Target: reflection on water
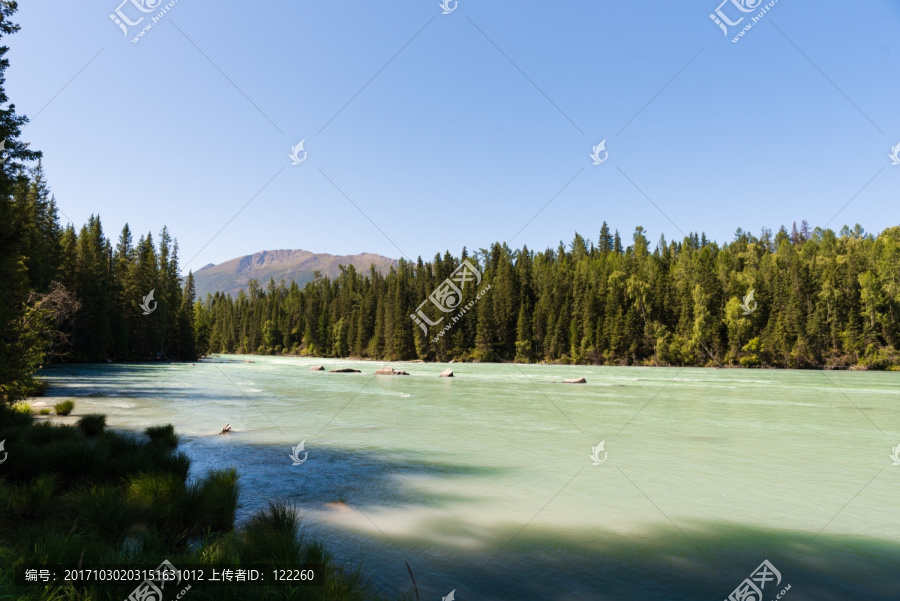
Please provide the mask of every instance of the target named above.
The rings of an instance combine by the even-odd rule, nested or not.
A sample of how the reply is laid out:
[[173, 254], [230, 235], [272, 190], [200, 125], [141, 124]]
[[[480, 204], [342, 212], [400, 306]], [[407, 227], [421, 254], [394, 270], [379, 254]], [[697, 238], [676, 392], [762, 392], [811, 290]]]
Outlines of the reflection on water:
[[[900, 467], [891, 467], [890, 448], [900, 443], [899, 374], [556, 366], [401, 364], [410, 376], [373, 376], [380, 363], [267, 357], [233, 357], [194, 364], [59, 366], [47, 370], [52, 395], [76, 399], [74, 415], [103, 411], [112, 427], [135, 430], [167, 421], [175, 424], [196, 474], [231, 464], [242, 472], [242, 518], [277, 496], [295, 502], [303, 513], [308, 534], [324, 537], [339, 557], [361, 564], [377, 588], [405, 588], [409, 581], [403, 561], [412, 565], [422, 599], [439, 598], [455, 588], [459, 599], [723, 599], [767, 557], [792, 585], [786, 600], [897, 599], [900, 585], [895, 574], [900, 556]], [[293, 467], [290, 449], [305, 440], [308, 461]], [[310, 365], [359, 368], [362, 373], [312, 372]], [[602, 440], [608, 460], [595, 467], [589, 453]], [[588, 384], [559, 384], [563, 379], [582, 376]], [[455, 378], [437, 378], [446, 367], [454, 368]], [[227, 421], [235, 433], [216, 435]]]

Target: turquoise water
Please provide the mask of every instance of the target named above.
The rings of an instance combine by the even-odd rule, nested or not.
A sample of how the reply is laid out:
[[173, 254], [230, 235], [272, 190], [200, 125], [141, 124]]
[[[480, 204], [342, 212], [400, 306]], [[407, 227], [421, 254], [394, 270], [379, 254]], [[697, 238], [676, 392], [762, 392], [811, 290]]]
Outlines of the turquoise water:
[[[439, 599], [455, 589], [456, 599], [724, 599], [766, 558], [782, 573], [782, 583], [769, 583], [762, 596], [768, 601], [789, 584], [784, 600], [900, 599], [900, 469], [889, 457], [900, 441], [900, 373], [554, 366], [497, 364], [391, 364], [411, 376], [374, 376], [381, 363], [321, 359], [230, 356], [189, 364], [59, 366], [46, 370], [51, 396], [76, 399], [72, 422], [82, 413], [104, 412], [113, 428], [138, 430], [153, 424], [174, 423], [197, 475], [215, 467], [236, 466], [242, 474], [241, 519], [276, 496], [293, 501], [303, 514], [306, 533], [324, 538], [339, 558], [361, 566], [377, 590], [409, 587], [405, 561], [412, 566], [421, 599]], [[316, 364], [361, 369], [359, 375], [309, 371]], [[303, 440], [308, 457], [301, 465], [292, 465], [291, 449]], [[590, 451], [603, 440], [602, 463], [594, 466]], [[586, 376], [587, 384], [561, 384], [561, 379]], [[216, 435], [226, 421], [234, 428], [230, 436]], [[437, 377], [447, 366], [455, 370], [455, 378]]]

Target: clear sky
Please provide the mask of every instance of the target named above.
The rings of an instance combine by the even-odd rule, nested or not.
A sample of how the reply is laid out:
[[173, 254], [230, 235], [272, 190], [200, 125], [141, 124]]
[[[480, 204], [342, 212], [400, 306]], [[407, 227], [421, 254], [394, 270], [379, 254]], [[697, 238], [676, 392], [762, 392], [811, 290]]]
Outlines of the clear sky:
[[[755, 232], [805, 219], [815, 226], [861, 223], [869, 232], [900, 224], [900, 169], [887, 156], [900, 139], [900, 0], [819, 3], [780, 0], [734, 44], [730, 39], [766, 6], [744, 14], [735, 5], [755, 6], [759, 0], [729, 0], [720, 10], [730, 20], [745, 19], [726, 34], [709, 18], [721, 0], [524, 2], [459, 0], [446, 16], [436, 0], [361, 2], [313, 0], [262, 2], [179, 0], [135, 44], [132, 39], [162, 5], [125, 33], [109, 18], [121, 0], [20, 2], [21, 32], [9, 38], [8, 94], [19, 112], [32, 118], [22, 138], [44, 154], [44, 166], [61, 211], [78, 226], [96, 212], [113, 240], [127, 220], [135, 231], [157, 233], [165, 223], [180, 243], [182, 263], [193, 269], [264, 249], [295, 248], [338, 254], [367, 252], [430, 259], [436, 252], [476, 249], [500, 240], [540, 249], [570, 241], [575, 231], [594, 241], [604, 219], [629, 241], [635, 225], [643, 225], [651, 242], [698, 230], [721, 242], [731, 240], [737, 226]], [[159, 0], [128, 0], [120, 12], [134, 21]], [[591, 148], [606, 139], [605, 163], [592, 165]], [[288, 154], [303, 139], [306, 161], [293, 166]]]

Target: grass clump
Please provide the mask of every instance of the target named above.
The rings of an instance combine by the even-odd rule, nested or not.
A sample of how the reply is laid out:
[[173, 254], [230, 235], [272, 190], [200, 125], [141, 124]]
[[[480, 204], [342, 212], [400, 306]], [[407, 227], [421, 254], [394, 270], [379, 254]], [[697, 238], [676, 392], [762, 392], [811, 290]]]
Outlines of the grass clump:
[[51, 414], [51, 410], [48, 408], [42, 408], [39, 410], [39, 414], [44, 416], [49, 415]]
[[144, 432], [152, 441], [162, 444], [171, 448], [177, 447], [178, 443], [178, 437], [174, 430], [174, 426], [170, 423], [165, 425], [148, 427]]
[[73, 401], [69, 400], [60, 402], [54, 405], [54, 409], [57, 415], [62, 416], [69, 416], [75, 405]]
[[78, 420], [77, 425], [86, 436], [92, 437], [103, 433], [106, 425], [106, 416], [102, 414], [86, 414]]
[[324, 587], [293, 587], [288, 584], [244, 588], [191, 588], [191, 600], [259, 601], [274, 599], [301, 601], [357, 601], [381, 599], [370, 592], [357, 569], [346, 569], [334, 561], [321, 542], [303, 538], [296, 508], [283, 502], [270, 503], [268, 508], [250, 517], [245, 528], [234, 531], [240, 489], [238, 472], [234, 468], [215, 470], [189, 483], [190, 462], [184, 454], [176, 452], [168, 442], [176, 435], [171, 424], [149, 429], [142, 435], [104, 431], [104, 415], [85, 415], [74, 426], [34, 420], [34, 416], [0, 404], [0, 440], [4, 440], [9, 455], [0, 472], [0, 599], [88, 601], [129, 598], [135, 583], [97, 587], [81, 584], [16, 587], [12, 578], [16, 567], [55, 564], [102, 564], [120, 567], [158, 565], [166, 558], [175, 566], [217, 563], [238, 567], [251, 564], [318, 564], [326, 570]]

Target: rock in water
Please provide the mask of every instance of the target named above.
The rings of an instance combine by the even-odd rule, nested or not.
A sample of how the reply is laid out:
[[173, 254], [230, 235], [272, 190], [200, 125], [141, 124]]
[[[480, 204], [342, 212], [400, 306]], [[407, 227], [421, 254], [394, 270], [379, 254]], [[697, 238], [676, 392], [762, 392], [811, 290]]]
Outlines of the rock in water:
[[310, 369], [312, 371], [324, 371], [325, 369], [323, 366], [319, 365], [315, 366], [311, 366]]
[[563, 380], [563, 383], [586, 383], [586, 379], [583, 377], [575, 379], [567, 379]]
[[361, 371], [356, 369], [348, 368], [341, 368], [343, 369], [338, 369], [330, 370], [331, 373], [361, 373]]
[[449, 368], [448, 368], [441, 373], [439, 377], [454, 377], [454, 375], [453, 371]]
[[377, 375], [409, 375], [409, 373], [404, 371], [399, 370], [395, 370], [389, 367], [384, 367], [379, 369], [374, 373]]

